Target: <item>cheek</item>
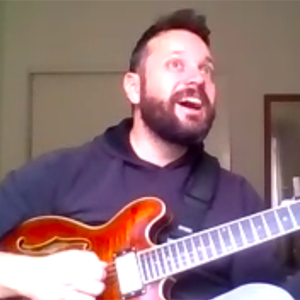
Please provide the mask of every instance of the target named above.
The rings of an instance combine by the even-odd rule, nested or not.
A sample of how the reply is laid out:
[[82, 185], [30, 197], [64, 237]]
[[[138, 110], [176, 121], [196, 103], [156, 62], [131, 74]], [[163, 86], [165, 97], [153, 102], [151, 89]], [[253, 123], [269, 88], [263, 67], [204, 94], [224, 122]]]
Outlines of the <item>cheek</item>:
[[211, 103], [214, 104], [215, 104], [216, 94], [216, 88], [215, 84], [209, 83], [211, 84], [206, 84], [205, 88], [207, 95], [210, 100]]
[[147, 95], [153, 96], [162, 100], [168, 100], [172, 93], [172, 84], [171, 80], [168, 80], [168, 78], [162, 78], [162, 76], [153, 76], [150, 81], [148, 78], [146, 87]]

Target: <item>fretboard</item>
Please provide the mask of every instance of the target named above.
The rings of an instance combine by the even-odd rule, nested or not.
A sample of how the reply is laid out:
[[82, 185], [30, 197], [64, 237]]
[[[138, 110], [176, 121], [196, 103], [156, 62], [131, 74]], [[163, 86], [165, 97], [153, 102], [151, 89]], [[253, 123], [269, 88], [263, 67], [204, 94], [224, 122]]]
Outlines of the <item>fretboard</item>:
[[291, 204], [270, 209], [230, 222], [178, 239], [174, 241], [145, 250], [138, 253], [144, 283], [150, 283], [180, 273], [209, 262], [254, 246], [287, 234], [295, 231], [300, 228], [300, 202], [295, 202]]

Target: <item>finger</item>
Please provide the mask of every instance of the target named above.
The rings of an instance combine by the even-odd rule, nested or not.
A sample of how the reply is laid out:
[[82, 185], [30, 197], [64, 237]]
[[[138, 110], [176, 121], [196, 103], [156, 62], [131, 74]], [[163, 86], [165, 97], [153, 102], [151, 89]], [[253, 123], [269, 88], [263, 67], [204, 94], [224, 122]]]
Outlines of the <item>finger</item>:
[[106, 275], [106, 271], [108, 264], [107, 262], [103, 261], [99, 258], [95, 252], [90, 251], [86, 251], [85, 253], [84, 251], [85, 259], [80, 259], [80, 264], [79, 266], [82, 271], [86, 270], [89, 275], [95, 276], [95, 279], [99, 280], [103, 280], [104, 279]]
[[88, 274], [88, 277], [95, 280], [100, 281], [104, 281], [106, 279], [107, 275], [107, 270], [103, 265], [101, 262], [100, 264], [96, 265], [94, 265], [87, 270], [86, 274]]
[[87, 281], [88, 280], [92, 280], [100, 282], [100, 281], [103, 282], [107, 277], [107, 272], [105, 269], [101, 268], [90, 268], [87, 270], [77, 270], [79, 271], [73, 274], [70, 274], [69, 279], [69, 281], [70, 283], [80, 281], [83, 279]]
[[86, 282], [91, 282], [96, 285], [102, 283], [100, 282], [104, 282], [107, 277], [107, 271], [104, 269], [98, 269], [90, 268], [89, 272], [87, 271], [78, 270], [77, 272], [67, 273], [68, 277], [60, 281], [66, 286], [72, 286], [76, 287], [78, 284], [78, 286], [85, 285]]
[[79, 292], [82, 293], [93, 296], [98, 296], [103, 293], [103, 292], [105, 288], [105, 284], [102, 282], [91, 280], [82, 280], [75, 283], [75, 282], [67, 286], [69, 287], [69, 288]]
[[84, 293], [74, 290], [70, 288], [65, 288], [67, 289], [64, 289], [57, 299], [60, 300], [95, 300], [95, 296]]

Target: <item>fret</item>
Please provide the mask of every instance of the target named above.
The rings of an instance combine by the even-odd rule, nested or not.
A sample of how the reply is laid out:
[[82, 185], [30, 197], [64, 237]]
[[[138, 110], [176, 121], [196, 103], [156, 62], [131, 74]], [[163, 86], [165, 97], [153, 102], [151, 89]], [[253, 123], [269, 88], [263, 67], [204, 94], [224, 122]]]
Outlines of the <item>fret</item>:
[[280, 232], [281, 234], [285, 232], [283, 225], [277, 213], [276, 212], [275, 210], [274, 213], [276, 217], [278, 224], [280, 228]]
[[[241, 232], [241, 235], [243, 243], [242, 248], [245, 244], [246, 246], [249, 242], [247, 238], [247, 236], [243, 228], [243, 226], [244, 222], [238, 222], [238, 225]], [[252, 229], [250, 221], [248, 220], [250, 227], [250, 231], [252, 234]], [[247, 224], [247, 222], [244, 223]]]
[[154, 251], [150, 252], [150, 257], [151, 263], [154, 268], [153, 267], [154, 275], [154, 276], [159, 277], [160, 273], [159, 264], [157, 257], [157, 253], [156, 250], [152, 250]]
[[297, 201], [297, 202], [291, 205], [290, 208], [291, 214], [293, 217], [293, 219], [295, 219], [297, 226], [300, 226], [300, 201]]
[[270, 234], [273, 236], [280, 234], [281, 231], [278, 223], [278, 219], [276, 217], [275, 211], [271, 210], [264, 213], [263, 212], [263, 217], [269, 229]]
[[292, 221], [291, 216], [287, 207], [283, 206], [276, 210], [276, 214], [277, 214], [280, 221], [283, 229], [285, 232], [290, 230], [293, 229], [294, 226]]
[[209, 234], [208, 236], [207, 232], [205, 232], [201, 234], [202, 243], [204, 247], [203, 249], [205, 250], [206, 258], [209, 259], [213, 257], [213, 254], [210, 244]]
[[196, 261], [196, 254], [193, 248], [193, 245], [190, 237], [189, 237], [185, 239], [185, 244], [187, 251], [189, 259], [189, 263], [194, 264]]
[[291, 218], [291, 222], [292, 222], [294, 227], [297, 228], [298, 226], [297, 225], [297, 221], [294, 216], [290, 206], [287, 206], [287, 208]]
[[143, 279], [145, 279], [142, 281], [146, 282], [144, 281], [149, 281], [150, 279], [150, 272], [148, 267], [147, 262], [145, 258], [145, 254], [141, 254], [140, 257], [140, 263], [142, 270]]
[[220, 241], [220, 251], [221, 251], [220, 255], [225, 254], [227, 254], [228, 250], [226, 247], [225, 243], [224, 242], [221, 234], [222, 228], [222, 227], [218, 228], [217, 231], [218, 237]]
[[213, 242], [212, 238], [210, 234], [210, 231], [207, 231], [207, 233], [209, 241], [210, 248], [212, 252], [213, 256], [216, 256], [217, 255], [214, 243]]
[[219, 255], [223, 253], [220, 239], [218, 232], [218, 229], [212, 229], [214, 230], [210, 230], [208, 233], [210, 236], [212, 243], [212, 244], [214, 247], [216, 255]]
[[174, 262], [176, 270], [177, 269], [181, 268], [180, 267], [178, 256], [179, 256], [178, 253], [177, 249], [176, 244], [172, 242], [173, 243], [171, 243], [168, 245], [173, 258], [173, 262]]
[[253, 234], [254, 240], [255, 243], [259, 241], [260, 241], [260, 239], [257, 231], [255, 227], [255, 223], [254, 225], [253, 222], [252, 218], [250, 218], [249, 221], [251, 229]]
[[234, 240], [233, 242], [233, 237], [228, 227], [229, 226], [223, 226], [222, 228], [221, 226], [219, 233], [225, 249], [229, 252], [234, 251], [232, 250], [236, 247], [233, 247]]
[[151, 258], [151, 252], [147, 252], [143, 255], [144, 257], [145, 263], [149, 272], [149, 276], [151, 280], [152, 279], [154, 278], [154, 273], [153, 266]]
[[246, 240], [246, 243], [249, 244], [255, 243], [256, 239], [255, 238], [255, 234], [252, 228], [251, 222], [250, 219], [244, 219], [240, 221], [240, 224]]
[[258, 214], [252, 217], [251, 216], [252, 223], [254, 227], [254, 228], [259, 240], [263, 240], [267, 238], [268, 236], [263, 222], [262, 218], [260, 214]]
[[164, 245], [162, 249], [163, 253], [163, 255], [167, 263], [168, 271], [170, 273], [174, 272], [173, 271], [173, 263], [172, 265], [173, 260], [171, 251], [170, 247], [167, 246], [169, 245]]
[[265, 218], [264, 217], [264, 216], [261, 212], [260, 216], [262, 221], [263, 227], [266, 233], [266, 236], [267, 238], [272, 237], [272, 234], [268, 225]]
[[281, 236], [286, 232], [290, 232], [300, 226], [300, 202], [296, 202], [291, 205], [284, 206], [274, 209], [267, 210], [220, 226], [187, 237], [181, 238], [164, 245], [155, 248], [151, 250], [146, 250], [139, 254], [139, 263], [141, 267], [143, 280], [145, 283], [154, 281], [165, 276], [169, 276], [199, 265], [208, 261], [216, 259], [226, 254], [237, 252], [240, 249], [244, 249], [254, 244], [258, 244], [272, 237]]
[[233, 238], [236, 246], [237, 246], [237, 248], [243, 247], [244, 243], [243, 244], [243, 240], [239, 226], [240, 225], [236, 222], [229, 224], [229, 228], [232, 233]]
[[177, 241], [177, 243], [176, 243], [178, 247], [177, 247], [179, 254], [178, 258], [180, 266], [180, 268], [188, 266], [187, 265], [187, 254], [185, 250], [184, 243], [183, 245], [182, 239], [181, 241]]
[[163, 255], [162, 250], [163, 252], [162, 248], [158, 248], [155, 250], [157, 253], [157, 255], [159, 264], [160, 274], [166, 275], [165, 274], [167, 273], [165, 264], [166, 264], [167, 259], [165, 259], [165, 257]]
[[198, 262], [199, 260], [200, 262], [204, 260], [204, 256], [203, 254], [204, 250], [202, 245], [201, 244], [201, 240], [199, 236], [200, 235], [195, 235], [197, 236], [192, 237], [192, 240], [195, 247], [198, 258]]

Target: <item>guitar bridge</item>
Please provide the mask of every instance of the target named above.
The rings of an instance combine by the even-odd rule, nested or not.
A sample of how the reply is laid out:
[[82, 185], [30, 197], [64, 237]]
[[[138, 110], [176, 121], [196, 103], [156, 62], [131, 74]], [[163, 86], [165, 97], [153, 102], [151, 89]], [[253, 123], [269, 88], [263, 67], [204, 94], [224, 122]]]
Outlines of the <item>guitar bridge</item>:
[[141, 277], [140, 269], [136, 252], [132, 248], [115, 254], [114, 260], [119, 287], [121, 295], [120, 295], [123, 300], [125, 300], [139, 296], [145, 293], [144, 283]]

